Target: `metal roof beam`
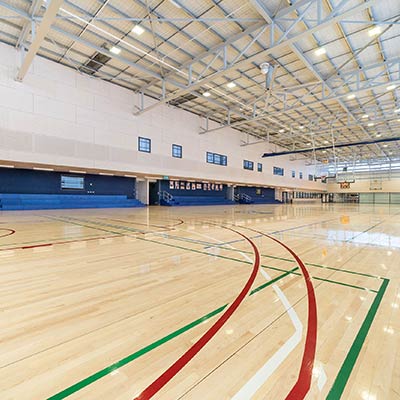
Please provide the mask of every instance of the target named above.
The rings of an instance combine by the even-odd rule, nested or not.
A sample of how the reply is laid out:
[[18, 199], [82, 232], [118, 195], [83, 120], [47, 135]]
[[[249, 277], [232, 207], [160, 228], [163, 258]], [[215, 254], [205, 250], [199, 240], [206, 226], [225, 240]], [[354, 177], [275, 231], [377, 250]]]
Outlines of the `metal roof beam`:
[[368, 145], [374, 144], [391, 142], [400, 141], [400, 137], [393, 137], [395, 138], [390, 138], [378, 139], [362, 141], [357, 142], [343, 143], [332, 145], [313, 148], [301, 149], [271, 153], [265, 153], [261, 156], [265, 158], [270, 157], [289, 155], [296, 154], [302, 154], [311, 152], [331, 149], [335, 148], [351, 147], [355, 146]]
[[[323, 85], [322, 92], [323, 96], [326, 90], [330, 95], [334, 95], [338, 89], [336, 86], [330, 86], [330, 81], [328, 84], [328, 80], [324, 80], [320, 74], [315, 68], [312, 62], [303, 53], [300, 48], [296, 43], [292, 43], [291, 47], [296, 54], [303, 62], [307, 67], [322, 84]], [[268, 22], [272, 19], [265, 7], [262, 7], [261, 0], [249, 0], [254, 4], [261, 14], [266, 20]], [[341, 107], [356, 121], [356, 119], [339, 96], [336, 100]], [[346, 4], [346, 0], [342, 0], [341, 2], [331, 9], [331, 14], [336, 14]], [[317, 9], [318, 19], [322, 8], [322, 0], [317, 3]], [[369, 136], [368, 132], [360, 125], [361, 130], [368, 136]], [[306, 23], [305, 26], [309, 29], [313, 26]], [[285, 29], [278, 23], [279, 28], [282, 30]], [[346, 85], [342, 85], [341, 88], [348, 87], [350, 87]], [[340, 76], [340, 70], [338, 74], [343, 81], [343, 76]], [[359, 91], [359, 85], [356, 86], [357, 91]], [[359, 79], [361, 74], [358, 73], [357, 76]], [[353, 93], [355, 93], [355, 89], [351, 88]], [[370, 81], [368, 78], [368, 84]], [[380, 75], [379, 73], [378, 79]]]
[[[368, 66], [350, 71], [337, 76], [334, 76], [325, 81], [321, 81], [313, 85], [309, 90], [312, 94], [308, 92], [300, 97], [293, 96], [291, 97], [282, 95], [282, 98], [277, 98], [270, 106], [283, 105], [282, 109], [276, 111], [258, 114], [254, 115], [251, 121], [255, 121], [260, 120], [291, 111], [299, 110], [309, 106], [315, 105], [329, 101], [335, 100], [339, 101], [344, 98], [350, 93], [354, 94], [360, 94], [372, 90], [387, 87], [389, 83], [392, 84], [400, 83], [400, 57], [392, 60], [388, 60]], [[382, 72], [382, 67], [390, 66], [392, 68], [396, 68], [398, 78], [389, 82], [382, 82], [380, 79]], [[375, 76], [371, 76], [371, 79], [362, 81], [361, 77], [368, 71], [371, 75], [375, 70]], [[352, 112], [344, 106], [345, 113], [357, 122], [357, 118], [353, 116]], [[230, 127], [237, 127], [250, 121], [245, 121], [239, 121], [231, 124]], [[207, 132], [213, 132], [225, 128], [225, 126], [208, 130]], [[307, 102], [307, 98], [313, 97], [318, 99]], [[288, 88], [289, 95], [292, 88]], [[331, 92], [326, 94], [327, 89]], [[349, 93], [348, 88], [352, 89]]]
[[16, 81], [22, 81], [29, 69], [31, 64], [41, 45], [44, 39], [47, 35], [51, 28], [51, 26], [64, 0], [52, 0], [48, 5], [44, 15], [41, 23], [37, 30], [36, 35], [34, 35], [30, 46], [28, 51], [25, 55], [21, 66], [16, 76]]
[[[29, 33], [31, 28], [33, 29], [32, 24], [36, 23], [34, 21], [30, 22], [26, 21], [24, 25], [19, 36], [15, 48], [19, 48], [24, 45], [25, 40]], [[33, 19], [38, 10], [39, 10], [43, 0], [33, 0], [33, 1], [29, 10], [29, 14], [30, 14], [32, 19]]]
[[[201, 79], [193, 81], [189, 81], [185, 88], [177, 90], [163, 98], [158, 102], [138, 112], [138, 114], [151, 110], [162, 104], [170, 101], [204, 85], [219, 77], [224, 75], [227, 71], [239, 68], [255, 61], [259, 61], [260, 56], [267, 56], [277, 51], [282, 49], [306, 36], [313, 34], [315, 32], [343, 19], [348, 16], [361, 11], [373, 5], [378, 0], [369, 0], [361, 4], [348, 8], [344, 11], [334, 8], [332, 12], [325, 16], [316, 24], [308, 29], [302, 29], [302, 31], [294, 34], [291, 34], [285, 31], [283, 32], [278, 28], [274, 22], [269, 25], [270, 33], [270, 45], [264, 50], [244, 59], [238, 60], [234, 63], [227, 62], [215, 72]], [[302, 21], [300, 17], [296, 26], [298, 29], [302, 28], [298, 24]], [[293, 30], [294, 26], [292, 24], [289, 29]], [[228, 50], [227, 46], [224, 51]]]

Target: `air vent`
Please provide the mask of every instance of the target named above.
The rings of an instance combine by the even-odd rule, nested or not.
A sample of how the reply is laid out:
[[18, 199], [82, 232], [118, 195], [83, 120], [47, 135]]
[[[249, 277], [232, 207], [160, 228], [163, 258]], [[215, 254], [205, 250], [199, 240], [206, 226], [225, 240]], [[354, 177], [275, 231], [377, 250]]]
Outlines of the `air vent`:
[[180, 97], [169, 102], [169, 104], [173, 105], [174, 106], [178, 106], [187, 102], [194, 100], [196, 97], [196, 96], [191, 94], [187, 94], [187, 95]]
[[103, 66], [112, 58], [102, 53], [95, 53], [95, 55], [84, 65], [80, 67], [81, 71], [87, 74], [92, 75], [96, 72]]

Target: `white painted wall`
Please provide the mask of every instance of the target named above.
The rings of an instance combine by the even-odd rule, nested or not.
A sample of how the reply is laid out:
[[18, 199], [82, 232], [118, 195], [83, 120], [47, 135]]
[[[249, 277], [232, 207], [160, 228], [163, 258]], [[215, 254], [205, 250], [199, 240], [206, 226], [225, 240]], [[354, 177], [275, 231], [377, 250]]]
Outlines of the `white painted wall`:
[[327, 188], [328, 192], [335, 193], [389, 193], [387, 192], [396, 193], [400, 193], [400, 178], [393, 178], [389, 180], [382, 180], [382, 190], [370, 190], [370, 179], [363, 179], [361, 180], [356, 178], [355, 182], [351, 184], [349, 189], [341, 189], [339, 183], [328, 183]]
[[[164, 105], [137, 117], [132, 114], [139, 97], [131, 91], [79, 73], [62, 65], [37, 57], [23, 83], [14, 81], [18, 55], [14, 48], [0, 43], [0, 160], [57, 165], [78, 168], [94, 168], [133, 173], [203, 179], [314, 190], [326, 190], [326, 185], [319, 182], [308, 181], [308, 173], [314, 173], [313, 167], [306, 167], [302, 161], [290, 161], [287, 156], [261, 160], [260, 155], [270, 149], [264, 144], [240, 147], [241, 140], [245, 140], [245, 135], [229, 128], [213, 133], [199, 135], [200, 118], [191, 113]], [[212, 165], [205, 162], [206, 151], [228, 155], [228, 167]], [[152, 153], [148, 154], [137, 151], [138, 136], [152, 138]], [[245, 159], [263, 163], [263, 172], [245, 171], [242, 166]], [[171, 158], [171, 146], [174, 142], [183, 146], [183, 159]], [[272, 171], [274, 165], [285, 168], [285, 177], [273, 176]], [[291, 178], [291, 170], [295, 170], [298, 178], [300, 170], [305, 179]]]

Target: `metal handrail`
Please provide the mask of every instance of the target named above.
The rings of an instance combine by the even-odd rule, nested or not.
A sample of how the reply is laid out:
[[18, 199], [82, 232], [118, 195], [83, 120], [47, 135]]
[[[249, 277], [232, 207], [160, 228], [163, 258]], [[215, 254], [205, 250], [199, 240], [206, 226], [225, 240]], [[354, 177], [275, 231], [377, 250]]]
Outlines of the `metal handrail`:
[[247, 201], [252, 201], [252, 197], [244, 193], [241, 193], [240, 195], [242, 199], [246, 200]]
[[171, 202], [174, 198], [170, 193], [166, 191], [163, 191], [161, 192], [162, 198], [164, 201]]

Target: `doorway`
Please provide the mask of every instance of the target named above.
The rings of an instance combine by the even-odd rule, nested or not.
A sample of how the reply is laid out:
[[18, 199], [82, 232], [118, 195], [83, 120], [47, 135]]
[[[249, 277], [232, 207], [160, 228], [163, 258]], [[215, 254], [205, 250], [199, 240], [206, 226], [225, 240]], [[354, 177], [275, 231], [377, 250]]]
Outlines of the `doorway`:
[[157, 181], [154, 182], [150, 181], [149, 184], [149, 205], [159, 205], [160, 202], [159, 197], [159, 182]]

